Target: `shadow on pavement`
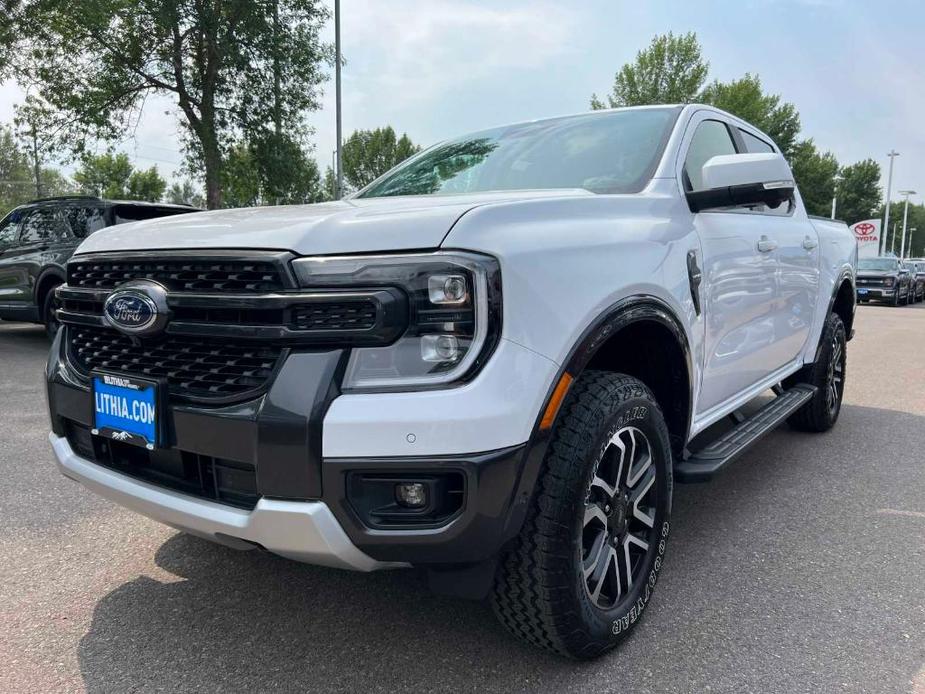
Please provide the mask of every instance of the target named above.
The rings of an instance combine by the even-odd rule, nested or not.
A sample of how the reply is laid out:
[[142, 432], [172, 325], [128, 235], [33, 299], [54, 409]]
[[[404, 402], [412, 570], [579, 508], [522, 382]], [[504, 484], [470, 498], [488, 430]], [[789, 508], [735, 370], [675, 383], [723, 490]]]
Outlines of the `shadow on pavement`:
[[[876, 457], [884, 438], [925, 451], [925, 417], [846, 405], [838, 430], [817, 437], [782, 429], [711, 484], [677, 488], [672, 545], [659, 594], [635, 635], [616, 653], [590, 664], [573, 663], [519, 644], [496, 623], [487, 605], [431, 596], [418, 574], [410, 570], [363, 575], [302, 565], [257, 552], [240, 553], [179, 533], [157, 550], [156, 565], [178, 577], [173, 583], [140, 576], [100, 599], [79, 649], [80, 666], [88, 691], [166, 690], [309, 691], [493, 690], [595, 688], [603, 672], [608, 690], [635, 681], [639, 691], [729, 689], [766, 691], [835, 690], [840, 682], [875, 684], [884, 691], [901, 691], [921, 667], [923, 635], [915, 629], [924, 594], [918, 560], [904, 566], [895, 560], [920, 543], [922, 525], [904, 517], [877, 518], [878, 509], [891, 506], [921, 510], [922, 460], [882, 461]], [[863, 427], [864, 436], [848, 436], [855, 427]]]

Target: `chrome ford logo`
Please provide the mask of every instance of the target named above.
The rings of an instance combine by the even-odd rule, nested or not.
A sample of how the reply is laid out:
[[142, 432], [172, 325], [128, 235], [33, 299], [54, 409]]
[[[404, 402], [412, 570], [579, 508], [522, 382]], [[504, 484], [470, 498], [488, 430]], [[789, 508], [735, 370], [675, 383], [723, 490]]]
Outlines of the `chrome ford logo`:
[[165, 327], [167, 320], [166, 288], [156, 283], [145, 281], [136, 281], [121, 285], [108, 296], [103, 307], [104, 316], [110, 325], [124, 333], [134, 335], [152, 334], [160, 331]]

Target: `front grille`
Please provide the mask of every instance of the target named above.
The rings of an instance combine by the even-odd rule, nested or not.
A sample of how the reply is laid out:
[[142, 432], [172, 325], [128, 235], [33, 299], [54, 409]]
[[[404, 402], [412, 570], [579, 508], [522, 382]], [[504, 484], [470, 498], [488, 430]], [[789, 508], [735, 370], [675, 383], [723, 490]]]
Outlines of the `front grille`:
[[885, 284], [885, 280], [882, 278], [870, 278], [858, 277], [856, 281], [859, 286], [882, 286]]
[[272, 262], [230, 259], [166, 260], [129, 259], [125, 260], [89, 260], [83, 261], [78, 258], [68, 264], [68, 286], [95, 289], [112, 289], [129, 280], [146, 279], [157, 281], [172, 291], [191, 292], [264, 292], [279, 291], [287, 287], [278, 265]]
[[240, 396], [263, 388], [271, 377], [285, 349], [278, 345], [266, 343], [253, 344], [216, 338], [175, 336], [150, 340], [137, 341], [116, 331], [104, 328], [68, 326], [68, 340], [71, 361], [85, 373], [99, 369], [158, 379], [166, 379], [172, 395], [183, 397], [214, 398]]
[[294, 307], [291, 323], [295, 329], [308, 331], [319, 330], [368, 330], [375, 326], [377, 318], [377, 308], [374, 302], [365, 299], [349, 302], [331, 302], [320, 304]]
[[67, 437], [72, 448], [81, 456], [109, 469], [187, 494], [250, 510], [255, 507], [260, 497], [257, 490], [255, 469], [253, 465], [174, 449], [159, 449], [151, 451], [142, 448], [92, 435], [89, 429], [74, 422], [68, 422]]

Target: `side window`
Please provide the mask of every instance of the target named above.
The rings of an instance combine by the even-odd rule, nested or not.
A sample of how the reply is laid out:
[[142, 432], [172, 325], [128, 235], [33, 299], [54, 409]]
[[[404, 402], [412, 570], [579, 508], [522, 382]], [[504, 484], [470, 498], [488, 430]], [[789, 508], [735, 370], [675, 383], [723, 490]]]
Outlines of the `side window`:
[[82, 239], [87, 237], [91, 234], [106, 226], [104, 210], [98, 207], [71, 207], [64, 213], [69, 224], [71, 230], [75, 237]]
[[66, 228], [57, 210], [50, 208], [38, 208], [26, 217], [22, 226], [21, 241], [22, 245], [37, 243], [51, 243], [60, 240], [66, 236]]
[[691, 141], [684, 164], [685, 183], [688, 190], [702, 190], [702, 168], [708, 160], [715, 156], [726, 155], [737, 153], [734, 143], [727, 127], [724, 123], [714, 120], [705, 120], [699, 124]]
[[749, 153], [774, 153], [775, 150], [771, 144], [759, 138], [744, 130], [740, 129], [739, 130], [745, 144], [746, 150]]
[[18, 216], [11, 213], [0, 222], [0, 251], [7, 249], [15, 244], [16, 239], [19, 228], [18, 220]]

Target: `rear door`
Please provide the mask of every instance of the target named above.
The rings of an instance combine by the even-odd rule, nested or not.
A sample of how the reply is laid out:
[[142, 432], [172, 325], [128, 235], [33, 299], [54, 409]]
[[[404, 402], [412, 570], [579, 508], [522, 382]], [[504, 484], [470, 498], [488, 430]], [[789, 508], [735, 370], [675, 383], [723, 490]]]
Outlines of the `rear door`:
[[56, 256], [61, 252], [62, 248], [72, 244], [69, 229], [59, 209], [51, 206], [39, 206], [27, 211], [21, 222], [18, 245], [14, 253], [4, 259], [4, 272], [8, 274], [11, 281], [9, 299], [16, 309], [31, 313], [35, 309], [34, 294], [36, 280], [43, 269], [53, 264]]
[[[774, 342], [768, 356], [775, 368], [784, 366], [795, 360], [802, 352], [811, 334], [819, 290], [820, 274], [820, 254], [818, 232], [795, 200], [775, 208], [759, 205], [739, 210], [741, 214], [750, 215], [758, 220], [761, 235], [767, 237], [775, 247], [771, 253], [778, 264], [777, 295], [772, 309], [774, 314]], [[775, 153], [777, 149], [759, 133], [736, 126], [732, 132], [747, 153]]]
[[12, 210], [0, 223], [0, 318], [13, 319], [11, 304], [16, 305], [16, 301], [18, 281], [13, 268], [18, 251], [20, 223], [23, 214], [22, 210]]

